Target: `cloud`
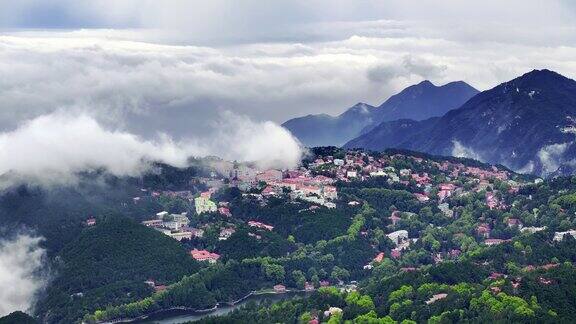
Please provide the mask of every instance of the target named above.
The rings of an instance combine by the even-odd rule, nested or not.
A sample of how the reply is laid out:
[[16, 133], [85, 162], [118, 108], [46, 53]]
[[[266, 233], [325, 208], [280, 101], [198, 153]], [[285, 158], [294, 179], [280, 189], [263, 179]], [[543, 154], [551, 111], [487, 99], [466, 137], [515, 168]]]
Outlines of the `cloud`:
[[479, 154], [471, 148], [465, 146], [457, 140], [453, 140], [453, 147], [451, 155], [458, 157], [474, 159], [479, 161], [483, 161], [483, 160]]
[[[576, 13], [573, 3], [568, 0], [509, 0], [504, 3], [498, 0], [472, 1], [444, 0], [421, 0], [416, 2], [400, 0], [368, 0], [359, 2], [351, 0], [277, 0], [269, 3], [256, 0], [214, 0], [209, 2], [198, 0], [102, 0], [95, 2], [68, 0], [21, 0], [0, 2], [0, 26], [15, 28], [71, 28], [143, 28], [164, 30], [168, 39], [201, 43], [247, 43], [279, 41], [304, 42], [302, 41], [344, 39], [360, 32], [365, 35], [378, 36], [409, 32], [418, 33], [420, 37], [456, 39], [468, 41], [487, 41], [553, 43], [575, 41], [573, 20]], [[387, 28], [372, 22], [377, 20], [410, 22], [410, 26], [395, 23]]]
[[41, 238], [25, 234], [20, 234], [13, 238], [0, 240], [0, 301], [0, 316], [4, 316], [16, 310], [25, 311], [29, 310], [33, 305], [37, 293], [46, 286], [45, 266], [46, 251], [40, 247]]
[[43, 115], [25, 123], [13, 131], [0, 134], [0, 187], [8, 187], [16, 183], [25, 182], [44, 186], [56, 184], [66, 185], [75, 183], [77, 174], [83, 171], [104, 169], [116, 176], [136, 176], [150, 168], [150, 162], [158, 161], [181, 167], [186, 166], [189, 157], [196, 156], [216, 155], [229, 160], [254, 161], [262, 168], [274, 167], [285, 168], [297, 166], [302, 153], [299, 144], [287, 130], [271, 122], [255, 122], [246, 117], [225, 113], [218, 119], [213, 122], [214, 133], [206, 137], [194, 137], [179, 141], [175, 141], [166, 134], [160, 134], [156, 140], [145, 140], [133, 134], [123, 131], [108, 129], [102, 126], [93, 118], [87, 115], [72, 116], [61, 112], [57, 112], [49, 115]]
[[442, 77], [442, 75], [447, 69], [447, 65], [438, 65], [422, 57], [415, 57], [410, 54], [407, 54], [398, 61], [376, 66], [367, 70], [367, 78], [371, 81], [376, 83], [385, 84], [392, 82], [399, 78], [404, 78], [404, 80], [409, 80], [414, 77], [425, 79], [433, 79]]
[[544, 47], [509, 44], [466, 43], [438, 38], [419, 38], [408, 35], [395, 37], [353, 36], [343, 40], [307, 43], [258, 43], [220, 47], [169, 45], [129, 40], [147, 36], [147, 31], [82, 30], [67, 32], [18, 32], [0, 36], [0, 74], [4, 76], [0, 81], [0, 129], [13, 127], [22, 121], [61, 109], [75, 109], [79, 106], [90, 107], [90, 111], [99, 121], [125, 127], [141, 135], [159, 130], [177, 136], [192, 132], [205, 133], [206, 120], [213, 120], [220, 110], [228, 110], [259, 120], [270, 120], [280, 123], [290, 118], [311, 113], [337, 114], [359, 101], [378, 105], [391, 95], [412, 84], [428, 79], [438, 85], [461, 79], [480, 89], [486, 89], [535, 68], [550, 68], [571, 77], [576, 77], [576, 47]]
[[574, 143], [568, 142], [566, 143], [562, 143], [547, 145], [543, 147], [537, 152], [537, 156], [540, 162], [542, 169], [540, 173], [545, 176], [553, 172], [557, 171], [560, 166], [565, 162], [564, 154], [569, 147]]

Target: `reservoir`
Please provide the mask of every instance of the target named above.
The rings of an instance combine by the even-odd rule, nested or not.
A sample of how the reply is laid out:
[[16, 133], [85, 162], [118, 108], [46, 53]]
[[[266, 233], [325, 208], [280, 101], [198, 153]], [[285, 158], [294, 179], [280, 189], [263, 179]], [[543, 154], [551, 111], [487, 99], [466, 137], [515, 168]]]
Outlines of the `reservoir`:
[[252, 295], [234, 305], [221, 305], [214, 310], [202, 312], [185, 310], [169, 310], [160, 312], [149, 316], [145, 319], [141, 319], [130, 322], [131, 323], [148, 324], [178, 324], [192, 321], [196, 321], [209, 316], [220, 316], [225, 315], [245, 305], [250, 302], [255, 302], [259, 304], [266, 301], [276, 302], [291, 299], [297, 297], [305, 296], [310, 293], [300, 291], [298, 292], [289, 292], [281, 294], [277, 294], [273, 293], [269, 294]]

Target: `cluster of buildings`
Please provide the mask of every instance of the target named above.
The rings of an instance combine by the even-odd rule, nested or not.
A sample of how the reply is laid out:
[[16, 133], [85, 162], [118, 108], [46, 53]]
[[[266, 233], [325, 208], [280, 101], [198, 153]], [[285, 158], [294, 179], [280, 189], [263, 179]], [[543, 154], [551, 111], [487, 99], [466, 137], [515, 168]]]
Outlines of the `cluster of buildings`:
[[487, 191], [486, 194], [485, 198], [487, 207], [492, 210], [493, 209], [502, 209], [507, 208], [505, 204], [499, 200], [494, 191]]
[[[492, 167], [484, 168], [467, 166], [459, 162], [446, 161], [440, 162], [402, 154], [375, 156], [359, 151], [350, 151], [340, 158], [329, 156], [321, 156], [311, 163], [294, 170], [280, 170], [272, 169], [259, 171], [248, 164], [231, 162], [220, 160], [215, 162], [215, 170], [228, 179], [205, 179], [210, 189], [197, 195], [189, 191], [152, 192], [152, 195], [163, 195], [180, 198], [193, 203], [197, 215], [216, 212], [225, 217], [233, 216], [227, 202], [217, 202], [212, 195], [224, 185], [240, 189], [246, 195], [257, 196], [263, 203], [268, 198], [277, 196], [288, 197], [295, 200], [305, 200], [319, 206], [335, 208], [338, 197], [338, 191], [335, 185], [336, 181], [348, 182], [379, 178], [391, 185], [405, 185], [419, 202], [437, 204], [438, 209], [447, 217], [452, 218], [455, 214], [449, 204], [455, 201], [449, 198], [489, 189], [485, 195], [485, 204], [490, 209], [503, 209], [507, 208], [494, 187], [494, 180], [506, 182], [511, 191], [518, 191], [520, 185], [510, 179], [511, 175], [508, 171]], [[203, 236], [204, 230], [189, 227], [190, 222], [186, 214], [171, 214], [162, 211], [155, 219], [143, 222], [147, 226], [152, 227], [177, 240], [190, 239]], [[409, 239], [407, 230], [397, 230], [386, 235], [395, 245], [388, 257], [397, 259], [401, 257], [403, 251], [418, 239]], [[476, 232], [486, 245], [501, 244], [504, 240], [490, 237], [491, 227], [483, 222], [477, 226]], [[218, 254], [203, 250], [193, 249], [190, 253], [193, 258], [200, 261], [216, 262], [220, 258]], [[218, 240], [226, 240], [234, 234], [235, 228], [231, 223], [220, 229]], [[272, 232], [274, 226], [250, 219], [246, 225]], [[507, 222], [510, 227], [516, 226], [523, 231], [537, 231], [541, 228], [525, 228], [519, 219], [509, 218]], [[405, 212], [394, 211], [389, 218], [394, 227]], [[375, 264], [381, 262], [386, 256], [380, 251], [366, 268], [370, 268]], [[576, 237], [576, 230], [556, 234], [555, 240], [561, 240], [567, 233]], [[440, 262], [443, 256], [438, 254], [433, 260]], [[348, 205], [358, 205], [360, 202], [352, 201]], [[444, 253], [449, 257], [453, 256], [451, 251]], [[456, 256], [460, 251], [453, 251]]]
[[335, 208], [336, 206], [333, 201], [338, 198], [337, 189], [333, 184], [336, 179], [320, 175], [312, 176], [310, 171], [302, 167], [297, 170], [291, 170], [283, 171], [272, 169], [262, 171], [258, 171], [251, 169], [247, 166], [242, 165], [237, 167], [231, 172], [230, 185], [238, 188], [243, 191], [248, 191], [254, 188], [263, 186], [263, 189], [258, 196], [264, 198], [279, 196], [286, 194], [292, 199], [300, 199], [330, 208]]
[[[415, 242], [419, 239], [409, 239], [408, 231], [404, 230], [399, 230], [390, 233], [386, 235], [396, 246], [390, 252], [390, 257], [394, 259], [400, 258], [402, 254], [402, 251], [408, 249], [411, 243]], [[383, 261], [385, 257], [385, 252], [379, 252], [370, 263], [364, 266], [363, 268], [368, 270], [373, 268], [373, 266]], [[394, 212], [390, 218], [397, 217]]]
[[203, 229], [192, 228], [188, 226], [190, 222], [186, 212], [179, 214], [171, 214], [165, 211], [156, 214], [156, 218], [151, 220], [143, 221], [142, 224], [148, 227], [154, 228], [162, 233], [179, 241], [186, 239], [190, 240], [194, 237], [202, 238], [204, 233]]

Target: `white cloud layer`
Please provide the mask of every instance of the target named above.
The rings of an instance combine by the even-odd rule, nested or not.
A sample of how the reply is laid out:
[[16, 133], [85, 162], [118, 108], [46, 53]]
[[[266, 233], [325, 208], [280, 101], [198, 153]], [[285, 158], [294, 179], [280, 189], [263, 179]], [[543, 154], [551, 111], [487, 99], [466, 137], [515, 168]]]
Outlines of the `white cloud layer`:
[[54, 113], [33, 119], [15, 130], [0, 135], [0, 182], [0, 188], [9, 186], [22, 182], [33, 183], [38, 185], [73, 184], [78, 173], [83, 171], [104, 169], [117, 176], [135, 176], [148, 169], [151, 161], [159, 161], [181, 167], [186, 166], [188, 157], [214, 155], [231, 160], [254, 161], [262, 168], [273, 167], [286, 168], [298, 165], [301, 154], [301, 147], [288, 131], [271, 122], [254, 122], [247, 118], [228, 113], [223, 114], [215, 123], [214, 128], [218, 131], [206, 138], [197, 137], [176, 142], [166, 135], [162, 135], [156, 140], [145, 140], [131, 133], [107, 129], [103, 127], [93, 118], [86, 115], [72, 116], [68, 114]]
[[[461, 79], [482, 90], [513, 78], [535, 68], [549, 68], [572, 78], [576, 78], [576, 46], [543, 46], [532, 44], [452, 40], [433, 35], [421, 37], [418, 30], [408, 30], [406, 35], [370, 35], [365, 26], [352, 24], [350, 29], [359, 33], [340, 40], [302, 43], [257, 43], [219, 47], [168, 45], [131, 41], [126, 39], [146, 39], [147, 31], [123, 31], [19, 32], [0, 36], [0, 126], [13, 127], [15, 122], [31, 118], [57, 109], [87, 106], [100, 119], [134, 128], [139, 132], [154, 130], [180, 134], [203, 128], [204, 119], [211, 117], [219, 110], [228, 110], [257, 119], [282, 122], [289, 118], [314, 113], [336, 114], [360, 101], [377, 104], [407, 86], [425, 79], [441, 84]], [[374, 23], [374, 29], [382, 31], [397, 28], [383, 21]]]
[[10, 240], [0, 240], [0, 316], [6, 315], [14, 311], [28, 311], [32, 304], [35, 298], [35, 294], [44, 287], [46, 283], [45, 270], [44, 268], [45, 250], [38, 246], [42, 239], [25, 234], [21, 234]]

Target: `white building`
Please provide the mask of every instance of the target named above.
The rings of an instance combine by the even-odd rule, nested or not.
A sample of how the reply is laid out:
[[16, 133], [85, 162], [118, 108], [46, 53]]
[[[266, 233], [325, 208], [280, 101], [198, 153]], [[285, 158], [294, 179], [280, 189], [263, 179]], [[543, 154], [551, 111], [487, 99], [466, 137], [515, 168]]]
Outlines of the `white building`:
[[192, 232], [186, 231], [182, 232], [178, 232], [166, 234], [169, 236], [179, 241], [180, 241], [185, 238], [189, 240], [192, 238]]
[[397, 245], [401, 244], [402, 243], [407, 240], [408, 240], [408, 232], [405, 230], [399, 230], [386, 235], [391, 240]]
[[524, 227], [519, 230], [523, 233], [529, 233], [534, 234], [534, 233], [542, 231], [546, 229], [546, 226], [540, 227], [536, 227], [530, 226], [532, 227]]
[[387, 173], [382, 170], [378, 170], [378, 171], [371, 172], [368, 174], [372, 177], [380, 177], [387, 176]]
[[388, 177], [391, 179], [387, 180], [392, 183], [397, 182], [401, 181], [400, 180], [400, 179], [397, 174], [393, 173], [388, 173]]
[[158, 219], [162, 219], [169, 214], [167, 211], [163, 211], [156, 214], [156, 215]]
[[570, 231], [560, 232], [555, 232], [553, 240], [556, 241], [561, 241], [563, 240], [565, 235], [570, 235], [575, 238], [576, 238], [576, 230], [568, 230]]
[[340, 159], [334, 159], [333, 161], [334, 165], [339, 166], [343, 166], [344, 164], [344, 160]]
[[171, 230], [178, 231], [181, 227], [180, 223], [176, 221], [166, 221], [168, 222], [163, 222], [163, 226]]
[[173, 217], [173, 221], [179, 223], [181, 227], [188, 226], [188, 225], [190, 222], [190, 221], [187, 216], [187, 213], [183, 213], [181, 214], [172, 214], [171, 216]]

